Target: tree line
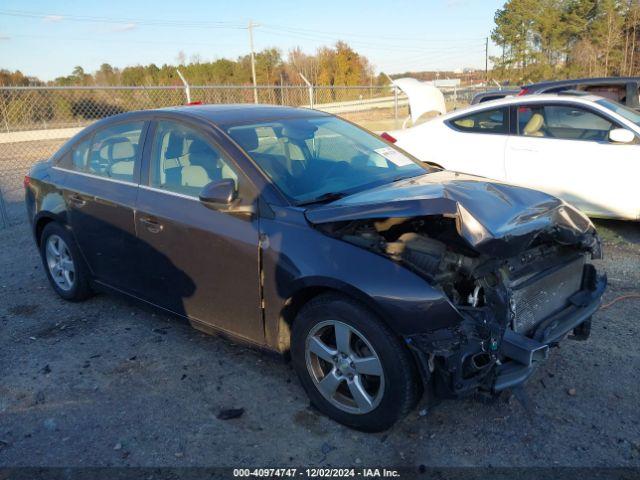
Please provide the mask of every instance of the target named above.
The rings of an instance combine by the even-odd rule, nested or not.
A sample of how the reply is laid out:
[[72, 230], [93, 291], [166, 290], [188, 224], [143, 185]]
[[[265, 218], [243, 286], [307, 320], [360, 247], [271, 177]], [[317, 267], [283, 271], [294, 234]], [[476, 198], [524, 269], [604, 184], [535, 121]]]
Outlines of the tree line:
[[[176, 65], [165, 64], [161, 66], [154, 64], [130, 66], [121, 69], [104, 62], [96, 72], [86, 72], [82, 66], [76, 66], [69, 75], [59, 77], [49, 82], [43, 82], [36, 78], [27, 76], [19, 72], [0, 71], [0, 85], [45, 85], [64, 86], [123, 85], [128, 86], [181, 85], [181, 81], [176, 71], [177, 67], [191, 85], [248, 85], [252, 83], [250, 55], [241, 56], [234, 60], [224, 58], [213, 61], [202, 61], [197, 55], [188, 60], [182, 51], [176, 60]], [[388, 83], [382, 74], [375, 76], [373, 66], [365, 56], [357, 52], [346, 43], [339, 40], [334, 46], [319, 48], [315, 54], [306, 54], [299, 47], [289, 51], [285, 59], [278, 48], [268, 48], [255, 53], [256, 80], [259, 85], [303, 85], [304, 81], [300, 75], [304, 75], [312, 84], [319, 85], [352, 86], [357, 85], [378, 85]]]
[[574, 77], [615, 76], [635, 76], [640, 75], [640, 0], [509, 0], [495, 13], [495, 26], [490, 37], [500, 48], [499, 54], [492, 58], [493, 67], [492, 76], [498, 79], [509, 80], [518, 83], [548, 79]]

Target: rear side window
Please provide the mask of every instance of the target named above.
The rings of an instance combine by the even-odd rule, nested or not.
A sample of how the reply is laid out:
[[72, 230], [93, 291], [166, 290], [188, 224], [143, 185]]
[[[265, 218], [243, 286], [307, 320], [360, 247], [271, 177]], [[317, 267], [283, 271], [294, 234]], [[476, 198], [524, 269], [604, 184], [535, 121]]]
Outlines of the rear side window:
[[126, 181], [133, 181], [135, 162], [138, 155], [144, 121], [118, 124], [99, 131], [95, 134], [91, 142], [89, 149], [86, 153], [82, 143], [72, 153], [73, 169], [105, 177]]
[[91, 147], [91, 140], [89, 139], [82, 142], [72, 149], [71, 158], [71, 163], [70, 168], [74, 170], [81, 171], [85, 171], [87, 166], [89, 156], [89, 152]]
[[63, 156], [58, 161], [56, 164], [66, 169], [83, 172], [86, 172], [87, 162], [89, 157], [89, 153], [91, 145], [91, 137], [77, 144]]
[[459, 131], [473, 133], [500, 134], [508, 134], [508, 113], [506, 108], [499, 108], [497, 109], [492, 109], [475, 112], [471, 114], [453, 119], [446, 123], [453, 128]]
[[592, 94], [596, 95], [618, 102], [625, 103], [626, 99], [626, 85], [588, 85], [583, 88], [583, 90]]

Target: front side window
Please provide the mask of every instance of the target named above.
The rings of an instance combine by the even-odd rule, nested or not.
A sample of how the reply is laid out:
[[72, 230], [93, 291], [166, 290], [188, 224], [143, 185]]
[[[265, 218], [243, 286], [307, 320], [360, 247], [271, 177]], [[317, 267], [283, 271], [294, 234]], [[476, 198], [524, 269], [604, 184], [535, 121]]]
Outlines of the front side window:
[[336, 117], [308, 117], [304, 118], [276, 120], [249, 125], [237, 125], [224, 127], [226, 131], [243, 149], [280, 190], [296, 204], [310, 203], [338, 197], [377, 185], [430, 172], [430, 168], [395, 147], [391, 146], [378, 137]]
[[222, 157], [218, 149], [211, 145], [209, 141], [201, 134], [195, 130], [183, 124], [172, 121], [158, 121], [152, 147], [150, 170], [149, 185], [153, 187], [197, 197], [204, 186], [214, 181], [225, 179], [233, 179], [238, 188], [238, 176], [227, 160]]
[[139, 149], [144, 121], [118, 124], [96, 132], [92, 140], [90, 150], [85, 154], [81, 143], [72, 156], [74, 169], [81, 169], [87, 173], [130, 182], [134, 181], [134, 168]]
[[517, 108], [518, 122], [518, 132], [520, 136], [593, 141], [606, 141], [610, 130], [614, 127], [613, 123], [597, 114], [580, 107], [568, 105], [526, 105]]
[[455, 129], [463, 132], [497, 134], [508, 134], [508, 116], [506, 108], [493, 109], [484, 110], [450, 120], [448, 123]]

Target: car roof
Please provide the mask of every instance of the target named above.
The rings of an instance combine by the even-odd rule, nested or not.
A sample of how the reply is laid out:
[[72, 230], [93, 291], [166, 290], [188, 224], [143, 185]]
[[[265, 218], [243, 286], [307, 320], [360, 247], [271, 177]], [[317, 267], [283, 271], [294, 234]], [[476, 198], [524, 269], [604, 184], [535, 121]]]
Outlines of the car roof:
[[82, 134], [122, 121], [149, 120], [158, 114], [167, 113], [227, 127], [237, 125], [266, 121], [297, 118], [305, 118], [323, 116], [331, 116], [330, 114], [316, 110], [305, 108], [258, 104], [199, 104], [197, 105], [186, 105], [146, 110], [131, 111], [103, 118], [92, 124], [83, 130]]
[[587, 104], [604, 99], [596, 95], [588, 94], [581, 92], [563, 92], [561, 93], [549, 93], [507, 97], [472, 105], [462, 109], [455, 110], [444, 115], [436, 118], [445, 120], [449, 118], [454, 118], [461, 114], [484, 110], [493, 107], [499, 107], [525, 103], [533, 103], [542, 101], [563, 102], [575, 102]]
[[230, 126], [274, 120], [297, 118], [305, 118], [332, 115], [316, 110], [305, 108], [260, 104], [204, 104], [202, 105], [185, 105], [155, 109], [130, 111], [102, 118], [84, 128], [73, 136], [57, 152], [65, 152], [72, 145], [82, 138], [92, 134], [98, 130], [120, 122], [133, 121], [145, 121], [152, 120], [155, 114], [164, 112], [211, 123], [226, 128]]
[[169, 112], [204, 119], [216, 124], [240, 124], [279, 119], [304, 118], [315, 116], [330, 116], [329, 114], [319, 111], [306, 108], [259, 104], [203, 104], [201, 105], [188, 105], [164, 108], [155, 110], [157, 112]]
[[522, 88], [531, 89], [537, 89], [557, 86], [579, 84], [607, 84], [626, 83], [630, 81], [640, 81], [640, 77], [593, 77], [591, 78], [565, 79], [561, 80], [545, 81], [527, 84]]

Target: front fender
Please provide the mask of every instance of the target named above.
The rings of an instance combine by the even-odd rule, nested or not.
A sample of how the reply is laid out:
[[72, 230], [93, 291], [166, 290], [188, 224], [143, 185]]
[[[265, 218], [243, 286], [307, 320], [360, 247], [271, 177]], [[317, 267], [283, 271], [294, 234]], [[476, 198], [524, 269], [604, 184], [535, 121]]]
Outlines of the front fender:
[[279, 325], [285, 307], [298, 293], [306, 289], [329, 289], [341, 292], [360, 301], [378, 314], [393, 331], [402, 336], [425, 332], [457, 324], [463, 319], [443, 293], [429, 284], [425, 279], [387, 258], [357, 246], [324, 234], [313, 228], [305, 220], [288, 222], [266, 219], [261, 219], [261, 232], [265, 241], [261, 249], [266, 340], [269, 345], [277, 344]]

